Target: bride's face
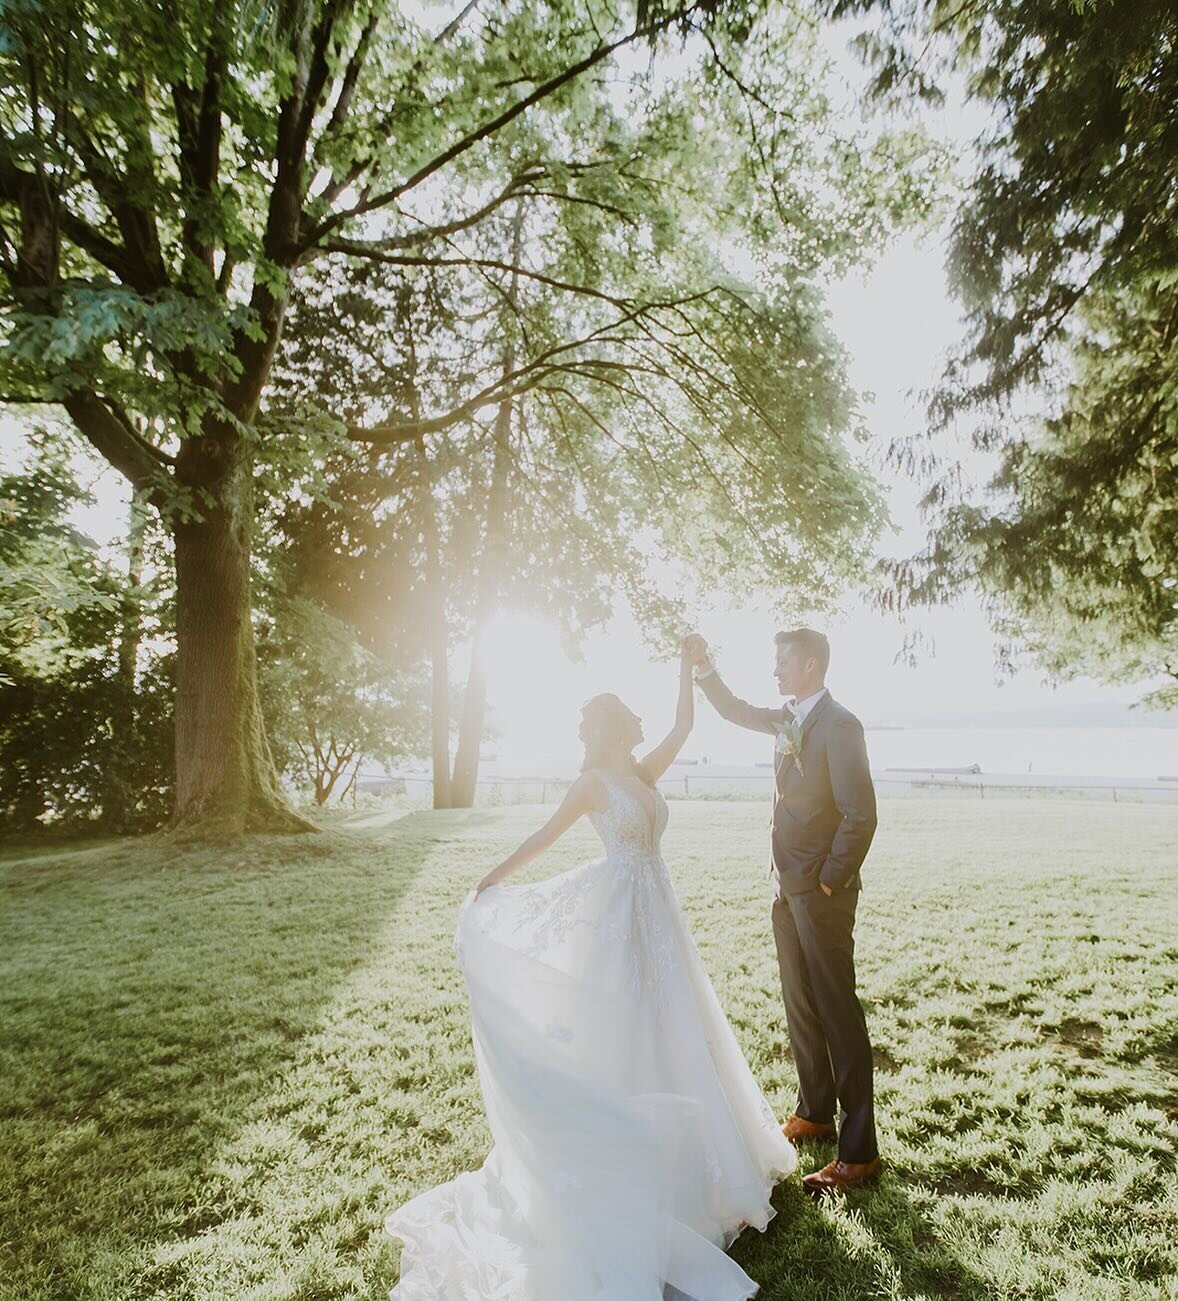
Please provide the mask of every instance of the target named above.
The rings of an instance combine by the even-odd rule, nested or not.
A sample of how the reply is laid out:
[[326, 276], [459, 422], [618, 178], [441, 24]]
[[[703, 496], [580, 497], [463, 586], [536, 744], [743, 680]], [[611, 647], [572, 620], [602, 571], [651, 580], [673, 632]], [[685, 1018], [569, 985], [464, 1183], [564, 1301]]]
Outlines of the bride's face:
[[617, 742], [623, 750], [629, 752], [644, 739], [641, 721], [624, 703], [614, 698], [611, 726]]
[[583, 715], [580, 733], [581, 740], [587, 743], [616, 745], [625, 752], [629, 752], [644, 739], [641, 720], [615, 696], [597, 698], [589, 703]]

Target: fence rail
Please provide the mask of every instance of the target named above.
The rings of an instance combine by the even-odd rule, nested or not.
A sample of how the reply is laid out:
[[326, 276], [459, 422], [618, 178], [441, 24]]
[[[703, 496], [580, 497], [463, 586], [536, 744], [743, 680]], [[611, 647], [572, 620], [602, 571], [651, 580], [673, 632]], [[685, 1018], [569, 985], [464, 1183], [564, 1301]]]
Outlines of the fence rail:
[[[1151, 800], [1178, 803], [1178, 789], [1156, 782], [1071, 779], [1067, 777], [1012, 781], [999, 774], [988, 780], [985, 775], [932, 769], [883, 770], [873, 773], [873, 781], [882, 794], [910, 792], [965, 795], [985, 800], [989, 796], [1106, 798], [1114, 802]], [[656, 784], [665, 794], [685, 798], [738, 798], [740, 787], [747, 788], [750, 798], [768, 797], [772, 789], [773, 774], [755, 775], [694, 772], [664, 777]], [[540, 791], [538, 802], [547, 803], [550, 795], [557, 799], [575, 779], [550, 776], [495, 776], [479, 780], [478, 793], [500, 803], [504, 788], [522, 793], [525, 787]], [[427, 774], [358, 774], [349, 788], [354, 805], [357, 790], [371, 794], [429, 794], [433, 778]]]

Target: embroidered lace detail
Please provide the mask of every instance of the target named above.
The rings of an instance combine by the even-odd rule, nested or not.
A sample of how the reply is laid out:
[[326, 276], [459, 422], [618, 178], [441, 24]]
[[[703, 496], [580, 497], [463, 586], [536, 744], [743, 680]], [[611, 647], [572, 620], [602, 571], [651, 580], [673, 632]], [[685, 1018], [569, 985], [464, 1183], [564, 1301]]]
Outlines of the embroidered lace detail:
[[606, 811], [590, 813], [590, 818], [602, 841], [619, 887], [630, 891], [628, 906], [612, 909], [604, 925], [604, 938], [617, 944], [626, 964], [625, 981], [632, 995], [652, 997], [657, 1008], [665, 1008], [670, 994], [675, 952], [675, 937], [669, 924], [674, 908], [672, 883], [658, 848], [668, 820], [668, 807], [660, 792], [653, 790], [654, 816], [652, 820], [642, 800], [609, 774], [595, 770], [610, 794]]
[[660, 792], [652, 790], [655, 812], [653, 822], [640, 798], [603, 770], [595, 769], [596, 774], [606, 787], [610, 797], [606, 811], [593, 811], [588, 815], [601, 840], [608, 856], [619, 856], [657, 857], [662, 836], [668, 821], [668, 807]]
[[552, 945], [562, 945], [574, 928], [593, 926], [580, 904], [592, 885], [591, 864], [556, 878], [553, 890], [528, 895], [517, 912], [513, 933], [523, 940], [520, 951], [539, 959]]

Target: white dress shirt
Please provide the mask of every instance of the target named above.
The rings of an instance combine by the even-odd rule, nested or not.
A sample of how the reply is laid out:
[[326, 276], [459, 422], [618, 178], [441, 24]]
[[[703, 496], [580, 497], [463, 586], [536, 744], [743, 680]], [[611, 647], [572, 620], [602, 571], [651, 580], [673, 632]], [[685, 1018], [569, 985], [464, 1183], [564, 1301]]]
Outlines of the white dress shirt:
[[797, 701], [790, 707], [794, 717], [799, 723], [803, 723], [813, 708], [827, 692], [827, 688], [823, 687], [816, 692], [801, 700]]

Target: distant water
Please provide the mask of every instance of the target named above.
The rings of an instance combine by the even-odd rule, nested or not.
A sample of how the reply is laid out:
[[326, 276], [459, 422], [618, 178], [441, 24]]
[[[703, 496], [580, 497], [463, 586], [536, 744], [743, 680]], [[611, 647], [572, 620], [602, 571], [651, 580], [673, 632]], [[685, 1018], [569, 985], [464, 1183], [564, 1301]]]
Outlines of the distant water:
[[[977, 763], [986, 774], [1020, 774], [1154, 779], [1163, 776], [1178, 776], [1178, 729], [1142, 727], [1119, 728], [1111, 727], [1024, 728], [898, 729], [868, 729], [867, 740], [870, 762], [875, 771], [891, 768], [941, 767], [960, 768]], [[519, 756], [504, 752], [497, 761], [483, 764], [483, 776], [572, 776], [580, 764], [576, 757]], [[759, 747], [754, 738], [747, 744], [734, 732], [735, 745], [707, 756], [710, 765], [723, 765], [726, 771], [748, 767], [750, 775], [772, 755], [768, 743]], [[682, 758], [698, 760], [704, 756], [689, 743]], [[671, 770], [679, 774], [701, 770], [695, 765]]]
[[1157, 778], [1164, 775], [1178, 776], [1178, 730], [1146, 727], [1122, 728], [998, 728], [871, 730], [867, 733], [869, 755], [873, 768], [936, 766], [961, 767], [977, 763], [985, 773]]

